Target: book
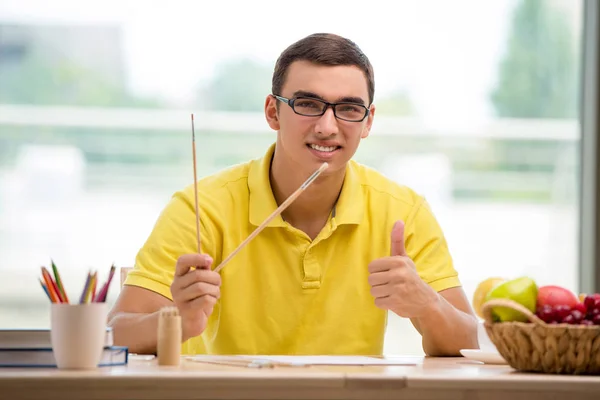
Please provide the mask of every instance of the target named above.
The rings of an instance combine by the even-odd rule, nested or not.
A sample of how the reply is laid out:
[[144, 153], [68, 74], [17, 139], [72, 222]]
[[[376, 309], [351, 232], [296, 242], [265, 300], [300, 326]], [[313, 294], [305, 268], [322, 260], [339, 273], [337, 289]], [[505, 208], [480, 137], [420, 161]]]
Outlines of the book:
[[[51, 340], [50, 329], [0, 329], [0, 349], [9, 349], [13, 348], [18, 349], [52, 348]], [[111, 327], [106, 328], [105, 346], [113, 346], [113, 336]]]
[[[51, 347], [40, 348], [0, 348], [0, 367], [8, 368], [39, 367], [57, 367], [53, 352]], [[121, 346], [108, 346], [104, 348], [99, 367], [127, 365], [129, 352], [127, 347]]]

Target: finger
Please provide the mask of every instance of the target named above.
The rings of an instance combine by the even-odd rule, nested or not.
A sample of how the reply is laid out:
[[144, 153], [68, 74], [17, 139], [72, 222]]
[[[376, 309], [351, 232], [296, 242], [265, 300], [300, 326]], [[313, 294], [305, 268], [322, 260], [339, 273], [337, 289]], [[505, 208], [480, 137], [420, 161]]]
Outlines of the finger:
[[368, 280], [369, 285], [373, 287], [373, 286], [384, 285], [388, 283], [389, 283], [389, 277], [387, 273], [383, 272], [376, 272], [369, 275]]
[[394, 225], [391, 234], [391, 256], [406, 256], [405, 244], [404, 239], [404, 221], [398, 220]]
[[188, 302], [187, 306], [193, 309], [203, 310], [207, 316], [211, 314], [215, 305], [218, 299], [213, 296], [209, 295], [205, 295]]
[[387, 310], [391, 308], [390, 301], [390, 297], [389, 296], [387, 297], [375, 298], [374, 302], [377, 307], [382, 309]]
[[388, 271], [392, 268], [393, 264], [393, 260], [389, 258], [383, 258], [377, 259], [370, 263], [368, 267], [368, 270], [370, 274], [381, 272]]
[[392, 290], [391, 285], [380, 285], [372, 287], [370, 291], [372, 296], [376, 298], [384, 298], [389, 296], [393, 293], [391, 293]]
[[175, 272], [175, 276], [181, 276], [185, 274], [193, 267], [203, 269], [210, 269], [213, 261], [211, 257], [207, 254], [201, 254], [193, 253], [191, 254], [185, 254], [179, 257], [177, 261]]
[[197, 282], [179, 291], [176, 296], [178, 301], [183, 302], [188, 302], [203, 296], [208, 295], [218, 298], [220, 297], [220, 289], [218, 286], [214, 285], [204, 282]]
[[220, 274], [209, 269], [194, 269], [189, 271], [185, 275], [178, 277], [174, 278], [174, 286], [177, 288], [182, 289], [187, 287], [196, 282], [205, 282], [214, 285], [221, 286], [221, 276]]

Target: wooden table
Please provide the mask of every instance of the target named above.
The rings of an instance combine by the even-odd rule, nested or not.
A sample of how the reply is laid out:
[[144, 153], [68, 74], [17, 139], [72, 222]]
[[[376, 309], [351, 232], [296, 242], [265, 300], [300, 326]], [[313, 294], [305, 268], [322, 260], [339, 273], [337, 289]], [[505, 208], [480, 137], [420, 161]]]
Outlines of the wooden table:
[[600, 400], [600, 376], [566, 376], [518, 373], [507, 366], [485, 365], [462, 358], [426, 358], [416, 366], [370, 366], [366, 367], [332, 366], [257, 368], [216, 365], [185, 361], [178, 367], [159, 367], [155, 360], [145, 361], [131, 357], [128, 366], [96, 369], [92, 371], [62, 371], [54, 369], [0, 369], [0, 399], [7, 399], [141, 399], [388, 399], [483, 399], [492, 400], [559, 399]]

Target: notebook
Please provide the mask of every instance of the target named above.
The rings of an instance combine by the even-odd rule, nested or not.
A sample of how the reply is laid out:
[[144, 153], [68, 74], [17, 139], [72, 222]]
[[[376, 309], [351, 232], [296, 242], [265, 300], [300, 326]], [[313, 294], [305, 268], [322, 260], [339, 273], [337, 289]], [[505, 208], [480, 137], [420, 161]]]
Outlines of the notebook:
[[[45, 348], [51, 348], [51, 344], [50, 329], [0, 329], [0, 349], [8, 349], [15, 348], [22, 349]], [[106, 330], [105, 346], [113, 346], [113, 339], [112, 328], [107, 327]]]
[[[9, 368], [36, 367], [56, 367], [56, 363], [51, 346], [46, 348], [0, 348], [0, 367]], [[126, 365], [128, 361], [128, 348], [120, 346], [109, 346], [104, 348], [99, 367]]]

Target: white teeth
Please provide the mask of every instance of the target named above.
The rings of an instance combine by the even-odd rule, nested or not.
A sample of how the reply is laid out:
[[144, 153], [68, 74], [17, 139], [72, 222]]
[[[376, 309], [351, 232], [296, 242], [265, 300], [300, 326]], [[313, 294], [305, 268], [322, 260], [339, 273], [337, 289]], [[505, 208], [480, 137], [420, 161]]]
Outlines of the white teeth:
[[335, 146], [328, 146], [330, 147], [321, 146], [313, 144], [310, 144], [310, 147], [316, 150], [324, 152], [330, 152], [336, 150], [337, 147]]

